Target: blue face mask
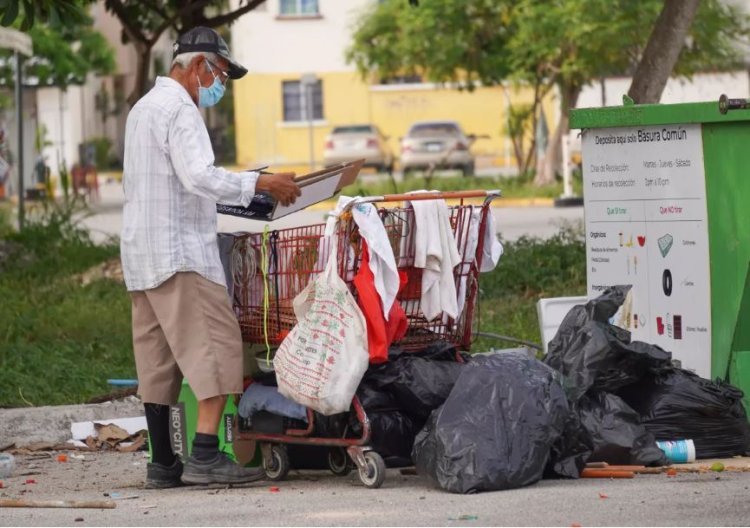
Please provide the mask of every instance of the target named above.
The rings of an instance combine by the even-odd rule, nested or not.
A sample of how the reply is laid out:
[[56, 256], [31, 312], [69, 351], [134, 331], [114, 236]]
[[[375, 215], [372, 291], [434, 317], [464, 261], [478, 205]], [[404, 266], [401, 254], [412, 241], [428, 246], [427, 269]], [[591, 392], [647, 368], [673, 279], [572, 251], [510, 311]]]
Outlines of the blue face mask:
[[198, 78], [199, 89], [198, 91], [199, 98], [198, 103], [199, 107], [209, 107], [219, 103], [225, 92], [225, 87], [219, 79], [214, 74], [209, 63], [206, 62], [211, 73], [212, 73], [214, 80], [210, 87], [205, 88], [200, 85], [200, 78]]

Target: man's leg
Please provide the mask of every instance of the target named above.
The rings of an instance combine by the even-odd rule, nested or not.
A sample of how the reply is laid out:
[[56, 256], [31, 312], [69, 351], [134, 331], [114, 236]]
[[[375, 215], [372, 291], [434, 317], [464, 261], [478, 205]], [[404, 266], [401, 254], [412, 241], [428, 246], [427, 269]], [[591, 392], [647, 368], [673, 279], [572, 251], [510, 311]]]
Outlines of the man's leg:
[[203, 461], [209, 461], [215, 458], [218, 453], [218, 429], [221, 418], [226, 402], [226, 396], [217, 396], [211, 398], [205, 399], [198, 402], [198, 411], [196, 435], [193, 441], [192, 450], [191, 454], [197, 459]]
[[172, 450], [169, 429], [169, 405], [176, 401], [182, 376], [169, 348], [166, 338], [144, 292], [131, 292], [134, 353], [139, 382], [139, 393], [143, 399], [152, 456], [151, 462], [147, 464], [146, 488], [156, 489], [173, 487], [181, 485], [182, 464]]
[[191, 484], [221, 483], [226, 484], [251, 482], [263, 478], [265, 474], [260, 468], [243, 468], [219, 451], [217, 433], [227, 395], [242, 392], [242, 344], [239, 325], [230, 303], [225, 287], [211, 282], [196, 273], [182, 272], [176, 274], [157, 289], [147, 292], [176, 361], [198, 400], [198, 425], [191, 455], [186, 463], [182, 476], [183, 482]]

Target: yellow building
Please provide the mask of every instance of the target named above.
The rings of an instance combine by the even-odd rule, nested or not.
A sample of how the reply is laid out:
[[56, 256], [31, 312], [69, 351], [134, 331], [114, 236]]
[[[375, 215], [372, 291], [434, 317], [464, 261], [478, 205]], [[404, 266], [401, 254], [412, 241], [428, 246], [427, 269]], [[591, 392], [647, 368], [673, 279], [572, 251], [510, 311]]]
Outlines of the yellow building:
[[[234, 85], [237, 161], [241, 166], [270, 165], [277, 170], [287, 168], [302, 170], [308, 167], [312, 158], [320, 166], [326, 136], [334, 126], [361, 123], [374, 123], [388, 137], [393, 154], [399, 156], [399, 140], [413, 122], [423, 120], [456, 120], [466, 133], [490, 136], [476, 142], [472, 149], [478, 157], [478, 168], [482, 163], [512, 170], [514, 163], [511, 144], [506, 132], [508, 105], [533, 102], [532, 90], [500, 87], [481, 87], [471, 92], [426, 83], [410, 84], [368, 85], [344, 59], [345, 50], [349, 45], [353, 21], [373, 0], [269, 0], [264, 4], [242, 17], [232, 27], [232, 47], [238, 61], [249, 69], [249, 73]], [[308, 119], [303, 79], [313, 73], [317, 82], [313, 86], [313, 120]], [[554, 116], [552, 105], [545, 103], [546, 116]], [[310, 138], [312, 128], [312, 153]]]

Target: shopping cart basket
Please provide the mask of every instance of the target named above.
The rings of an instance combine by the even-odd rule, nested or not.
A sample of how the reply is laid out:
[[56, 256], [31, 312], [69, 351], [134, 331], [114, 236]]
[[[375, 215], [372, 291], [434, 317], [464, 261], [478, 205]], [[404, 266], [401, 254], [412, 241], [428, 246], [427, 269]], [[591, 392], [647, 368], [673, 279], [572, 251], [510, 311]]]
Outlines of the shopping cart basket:
[[[326, 236], [326, 224], [322, 224], [256, 233], [235, 234], [232, 256], [233, 305], [246, 343], [277, 347], [296, 322], [292, 301], [326, 265], [333, 240], [338, 244], [338, 273], [357, 298], [353, 282], [361, 263], [362, 239], [349, 209], [358, 203], [380, 204], [433, 199], [457, 200], [457, 204], [449, 206], [451, 224], [461, 259], [453, 271], [461, 309], [457, 320], [442, 316], [428, 322], [420, 308], [422, 270], [414, 266], [415, 234], [413, 209], [402, 205], [378, 210], [393, 250], [398, 270], [407, 274], [407, 281], [397, 297], [407, 316], [408, 328], [406, 335], [394, 345], [406, 351], [421, 350], [439, 340], [451, 343], [461, 350], [469, 350], [476, 319], [478, 281], [491, 202], [500, 195], [500, 191], [463, 191], [440, 193], [430, 192], [369, 197], [350, 203], [340, 215], [332, 233], [337, 236]], [[328, 465], [335, 474], [348, 474], [354, 464], [364, 485], [371, 488], [379, 488], [385, 477], [385, 460], [370, 447], [371, 427], [365, 411], [355, 395], [351, 408], [362, 429], [359, 438], [314, 436], [316, 413], [307, 409], [307, 428], [285, 429], [283, 433], [239, 432], [240, 439], [259, 441], [267, 474], [270, 480], [283, 480], [291, 467], [285, 444], [303, 444], [330, 447]], [[467, 204], [464, 199], [483, 198], [481, 205]]]

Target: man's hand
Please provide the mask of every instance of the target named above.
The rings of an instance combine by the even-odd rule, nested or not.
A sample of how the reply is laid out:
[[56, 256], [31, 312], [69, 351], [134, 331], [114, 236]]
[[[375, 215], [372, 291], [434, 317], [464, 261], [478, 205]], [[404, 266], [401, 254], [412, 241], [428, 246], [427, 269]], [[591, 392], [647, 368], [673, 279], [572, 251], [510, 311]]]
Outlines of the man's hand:
[[295, 173], [290, 172], [286, 173], [264, 174], [259, 175], [256, 185], [256, 191], [264, 191], [269, 193], [279, 202], [283, 205], [287, 206], [295, 202], [297, 197], [301, 195], [301, 190], [294, 180]]

